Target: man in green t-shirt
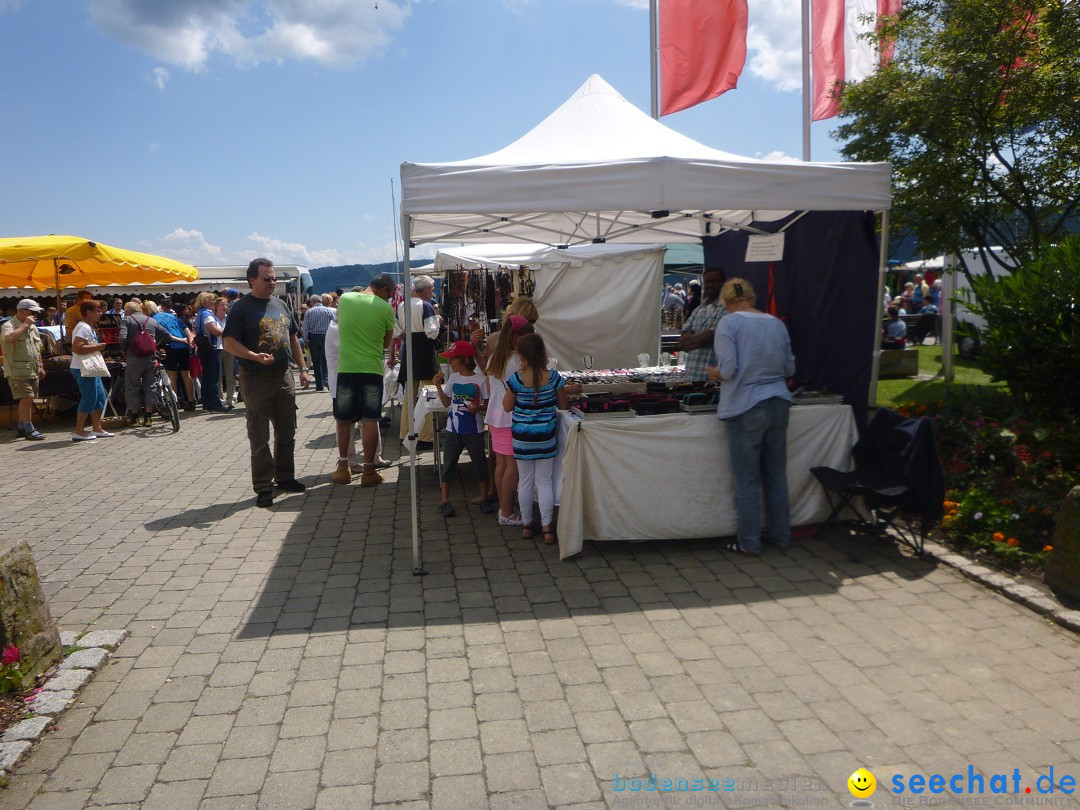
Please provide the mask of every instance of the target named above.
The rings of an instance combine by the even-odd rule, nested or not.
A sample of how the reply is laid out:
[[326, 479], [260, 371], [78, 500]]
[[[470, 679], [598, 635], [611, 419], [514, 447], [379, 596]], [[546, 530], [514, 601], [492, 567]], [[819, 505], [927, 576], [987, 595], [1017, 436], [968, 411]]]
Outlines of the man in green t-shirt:
[[364, 462], [360, 483], [363, 487], [375, 486], [384, 480], [376, 470], [374, 462], [377, 450], [379, 425], [382, 409], [383, 383], [385, 370], [384, 353], [393, 338], [394, 312], [388, 301], [395, 288], [395, 282], [388, 274], [374, 277], [365, 291], [344, 293], [338, 301], [339, 352], [337, 388], [334, 398], [334, 416], [336, 421], [339, 459], [331, 480], [339, 485], [352, 482], [348, 456], [350, 435], [354, 421], [362, 421], [362, 442]]

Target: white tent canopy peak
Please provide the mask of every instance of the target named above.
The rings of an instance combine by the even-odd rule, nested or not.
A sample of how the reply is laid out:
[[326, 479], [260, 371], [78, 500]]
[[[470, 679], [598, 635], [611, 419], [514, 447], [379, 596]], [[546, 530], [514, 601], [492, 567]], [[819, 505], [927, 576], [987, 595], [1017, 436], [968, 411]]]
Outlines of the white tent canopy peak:
[[503, 149], [484, 156], [448, 163], [402, 163], [402, 211], [408, 218], [411, 242], [498, 242], [525, 241], [556, 245], [596, 242], [689, 242], [733, 228], [748, 228], [754, 220], [775, 219], [778, 213], [799, 210], [885, 210], [891, 206], [890, 167], [887, 163], [822, 163], [760, 160], [731, 154], [699, 143], [663, 125], [632, 105], [596, 74], [536, 127]]

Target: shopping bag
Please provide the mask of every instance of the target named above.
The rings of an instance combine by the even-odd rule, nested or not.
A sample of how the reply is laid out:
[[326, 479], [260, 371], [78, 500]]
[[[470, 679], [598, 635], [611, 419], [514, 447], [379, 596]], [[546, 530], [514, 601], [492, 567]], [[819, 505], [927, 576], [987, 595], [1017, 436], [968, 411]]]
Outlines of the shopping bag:
[[100, 351], [94, 351], [81, 357], [82, 364], [81, 375], [87, 377], [107, 378], [111, 376], [105, 360]]

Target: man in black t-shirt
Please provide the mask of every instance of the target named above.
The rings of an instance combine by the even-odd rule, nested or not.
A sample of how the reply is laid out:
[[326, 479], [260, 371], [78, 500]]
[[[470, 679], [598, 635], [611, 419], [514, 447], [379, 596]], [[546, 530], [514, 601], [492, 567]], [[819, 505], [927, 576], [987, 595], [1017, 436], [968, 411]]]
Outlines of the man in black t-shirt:
[[[273, 296], [276, 281], [275, 268], [267, 258], [256, 258], [249, 265], [246, 277], [252, 292], [238, 300], [230, 308], [223, 335], [225, 349], [237, 357], [240, 363], [248, 436], [251, 448], [252, 482], [257, 495], [256, 505], [263, 508], [272, 506], [275, 484], [278, 489], [294, 492], [304, 491], [305, 486], [294, 478], [294, 445], [296, 425], [296, 407], [294, 381], [289, 366], [290, 356], [300, 369], [300, 388], [308, 388], [310, 380], [298, 339], [296, 323], [282, 301]], [[269, 436], [271, 422], [274, 428], [274, 451], [270, 451]]]

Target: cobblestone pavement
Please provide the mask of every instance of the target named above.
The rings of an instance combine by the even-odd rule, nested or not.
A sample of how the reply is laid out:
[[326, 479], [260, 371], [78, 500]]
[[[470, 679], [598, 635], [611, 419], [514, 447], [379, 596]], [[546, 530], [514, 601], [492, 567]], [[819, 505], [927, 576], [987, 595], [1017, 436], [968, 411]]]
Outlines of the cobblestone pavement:
[[[892, 775], [1021, 772], [1021, 794], [1042, 773], [1080, 777], [1080, 660], [1077, 637], [944, 566], [878, 545], [855, 564], [834, 541], [800, 541], [792, 551], [754, 559], [726, 556], [710, 542], [592, 543], [570, 560], [479, 513], [456, 488], [457, 518], [439, 517], [429, 454], [422, 472], [425, 578], [413, 576], [406, 470], [390, 469], [383, 487], [334, 486], [330, 400], [325, 394], [301, 393], [296, 466], [308, 492], [279, 496], [272, 511], [253, 508], [242, 409], [227, 415], [185, 414], [182, 431], [124, 429], [114, 439], [72, 444], [62, 423], [47, 425], [50, 441], [31, 443], [0, 437], [0, 518], [8, 533], [30, 539], [54, 615], [64, 630], [127, 628], [132, 634], [0, 792], [0, 807], [241, 808], [727, 806], [848, 806], [847, 776], [863, 765], [879, 778], [878, 805], [891, 804]], [[723, 780], [700, 791], [651, 791], [650, 780]]]

